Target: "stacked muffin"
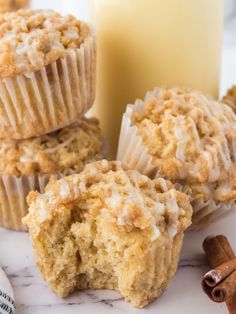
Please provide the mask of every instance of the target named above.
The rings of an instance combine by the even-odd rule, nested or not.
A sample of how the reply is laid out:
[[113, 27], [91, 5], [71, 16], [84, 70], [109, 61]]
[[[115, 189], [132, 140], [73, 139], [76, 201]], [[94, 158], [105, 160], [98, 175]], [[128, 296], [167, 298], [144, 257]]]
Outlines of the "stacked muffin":
[[0, 0], [0, 13], [11, 12], [9, 11], [14, 11], [18, 10], [22, 8], [26, 8], [28, 6], [29, 2], [29, 0]]
[[89, 119], [83, 116], [93, 104], [95, 93], [95, 73], [96, 51], [93, 33], [89, 27], [84, 23], [71, 16], [64, 17], [51, 11], [39, 11], [21, 10], [14, 13], [7, 13], [0, 16], [0, 146], [0, 224], [5, 227], [20, 230], [24, 229], [21, 219], [27, 213], [26, 196], [30, 190], [37, 190], [43, 192], [44, 188], [52, 174], [60, 177], [66, 174], [80, 171], [87, 162], [94, 161], [102, 158], [103, 150], [103, 143], [98, 122], [94, 117]]
[[[28, 197], [29, 212], [23, 220], [29, 229], [29, 234], [32, 240], [37, 264], [45, 280], [59, 296], [65, 297], [77, 289], [112, 289], [120, 291], [121, 295], [133, 305], [137, 307], [143, 307], [163, 293], [176, 271], [185, 230], [191, 225], [192, 209], [188, 195], [177, 190], [173, 184], [161, 177], [153, 179], [141, 174], [135, 170], [129, 170], [119, 162], [97, 161], [102, 156], [102, 142], [97, 122], [93, 119], [80, 118], [79, 122], [70, 125], [90, 107], [94, 99], [95, 53], [93, 37], [88, 27], [71, 17], [63, 18], [49, 12], [45, 13], [18, 12], [14, 17], [22, 13], [26, 25], [33, 25], [31, 34], [23, 36], [24, 49], [17, 43], [13, 43], [15, 51], [19, 51], [16, 59], [14, 53], [8, 62], [9, 52], [7, 52], [5, 64], [12, 65], [4, 70], [12, 71], [1, 89], [11, 100], [7, 110], [12, 112], [1, 129], [3, 135], [7, 134], [16, 139], [15, 142], [4, 141], [2, 167], [0, 162], [0, 168], [10, 175], [10, 179], [3, 181], [4, 188], [8, 185], [22, 197], [23, 207], [21, 218], [25, 213], [25, 201], [26, 191], [32, 190]], [[9, 196], [8, 189], [6, 198], [17, 204], [13, 194]], [[58, 173], [47, 186], [48, 178], [52, 173]], [[27, 70], [27, 75], [22, 74], [22, 68]], [[9, 208], [2, 212], [11, 212]]]

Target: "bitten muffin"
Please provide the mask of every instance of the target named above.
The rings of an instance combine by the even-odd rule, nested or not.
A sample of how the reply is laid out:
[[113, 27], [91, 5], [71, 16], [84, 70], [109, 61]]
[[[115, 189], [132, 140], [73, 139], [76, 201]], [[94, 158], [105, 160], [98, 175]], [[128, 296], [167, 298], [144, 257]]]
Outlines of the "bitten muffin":
[[25, 230], [21, 220], [27, 213], [26, 195], [33, 190], [37, 190], [43, 192], [45, 186], [48, 182], [51, 175], [58, 177], [62, 177], [64, 175], [81, 171], [87, 163], [104, 158], [103, 141], [97, 119], [92, 118], [90, 119], [82, 118], [80, 121], [70, 126], [50, 134], [34, 138], [23, 140], [11, 140], [0, 141], [0, 225], [10, 229]]
[[235, 113], [236, 111], [236, 86], [233, 86], [232, 88], [228, 90], [227, 94], [224, 96], [223, 101], [225, 103], [229, 105], [234, 111]]
[[19, 11], [0, 15], [0, 134], [1, 138], [7, 138], [22, 139], [49, 133], [73, 123], [87, 111], [94, 101], [95, 87], [95, 75], [96, 51], [93, 33], [88, 25], [72, 16], [62, 16], [52, 11], [40, 11], [20, 10]]
[[0, 13], [5, 13], [11, 11], [15, 11], [20, 9], [25, 8], [28, 6], [29, 2], [29, 0], [0, 0]]
[[199, 227], [210, 222], [233, 207], [236, 199], [236, 116], [230, 107], [222, 103], [213, 100], [200, 93], [186, 89], [175, 88], [171, 89], [165, 88], [158, 88], [152, 92], [148, 93], [144, 101], [139, 100], [134, 105], [130, 105], [124, 115], [119, 146], [118, 159], [126, 163], [131, 167], [149, 175], [160, 175], [167, 179], [169, 179], [191, 195], [191, 200], [193, 207], [193, 227]]
[[79, 289], [113, 289], [119, 291], [124, 298], [136, 307], [143, 307], [163, 293], [176, 270], [183, 239], [184, 230], [190, 225], [192, 209], [187, 195], [177, 191], [171, 183], [160, 178], [152, 180], [133, 170], [127, 170], [118, 162], [102, 161], [88, 164], [81, 173], [66, 177], [58, 181], [52, 180], [47, 187], [44, 195], [33, 191], [28, 195], [29, 213], [23, 221], [28, 225], [34, 249], [37, 263], [44, 279], [59, 296], [66, 297], [73, 291]]

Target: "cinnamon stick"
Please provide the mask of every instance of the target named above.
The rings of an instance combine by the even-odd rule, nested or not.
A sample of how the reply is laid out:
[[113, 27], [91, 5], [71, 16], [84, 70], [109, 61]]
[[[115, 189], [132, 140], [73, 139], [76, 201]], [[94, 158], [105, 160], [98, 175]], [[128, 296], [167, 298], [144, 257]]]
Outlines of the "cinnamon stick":
[[235, 297], [236, 289], [236, 271], [235, 271], [229, 275], [226, 279], [223, 279], [221, 283], [214, 288], [213, 287], [212, 294], [213, 300], [216, 302], [225, 302], [231, 298]]
[[231, 247], [229, 242], [225, 236], [219, 235], [220, 236], [206, 238], [203, 244], [203, 248], [206, 254], [209, 263], [212, 268], [216, 268], [204, 275], [202, 282], [202, 286], [204, 291], [213, 301], [218, 302], [226, 302], [228, 309], [230, 314], [236, 314], [236, 259], [233, 251]]
[[235, 314], [236, 312], [236, 297], [232, 298], [230, 298], [226, 303], [228, 310], [230, 314]]
[[235, 255], [228, 240], [225, 236], [221, 235], [219, 235], [215, 237], [208, 237], [204, 240], [203, 244], [203, 248], [206, 254], [209, 263], [212, 268], [215, 268], [228, 261], [234, 258], [236, 256]]
[[236, 257], [224, 263], [218, 267], [205, 274], [202, 281], [202, 285], [203, 289], [208, 296], [215, 302], [225, 302], [228, 298], [233, 297], [236, 291]]

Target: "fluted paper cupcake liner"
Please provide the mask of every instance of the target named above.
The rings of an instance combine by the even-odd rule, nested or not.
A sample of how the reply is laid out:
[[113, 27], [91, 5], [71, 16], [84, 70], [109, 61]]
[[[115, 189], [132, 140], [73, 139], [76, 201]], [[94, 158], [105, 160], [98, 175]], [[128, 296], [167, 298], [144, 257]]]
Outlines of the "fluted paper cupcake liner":
[[211, 223], [216, 222], [222, 218], [222, 217], [236, 209], [236, 204], [232, 203], [217, 203], [216, 201], [212, 200], [207, 201], [207, 202], [195, 200], [192, 203], [194, 210], [192, 227], [191, 225], [190, 230], [196, 231], [202, 229], [206, 227]]
[[[118, 160], [125, 164], [130, 168], [135, 169], [141, 173], [149, 176], [153, 178], [159, 176], [157, 167], [153, 164], [153, 157], [149, 153], [147, 147], [142, 143], [142, 139], [138, 134], [138, 130], [132, 121], [132, 115], [135, 111], [139, 113], [143, 111], [145, 106], [145, 102], [141, 100], [137, 100], [134, 105], [128, 105], [126, 111], [123, 116], [122, 120], [117, 156], [117, 160]], [[217, 204], [213, 199], [207, 203], [202, 203], [198, 201], [192, 201], [193, 211], [193, 222], [192, 229], [200, 229], [204, 227], [217, 220], [226, 214], [229, 213], [232, 208], [236, 206], [236, 205], [232, 204], [228, 204], [222, 203]], [[158, 92], [158, 88], [153, 92], [147, 93], [145, 100], [152, 99], [156, 92]]]
[[154, 174], [157, 170], [155, 166], [152, 163], [152, 157], [149, 155], [147, 147], [142, 144], [142, 140], [138, 133], [137, 127], [132, 123], [132, 113], [136, 111], [141, 113], [144, 107], [143, 101], [139, 100], [133, 105], [128, 105], [126, 111], [123, 116], [120, 135], [118, 148], [117, 159], [128, 165], [131, 168], [135, 169], [141, 173], [148, 175]]
[[38, 71], [23, 75], [0, 79], [0, 137], [4, 138], [19, 139], [28, 138], [48, 133], [64, 127], [74, 122], [87, 111], [93, 103], [95, 96], [96, 58], [96, 47], [94, 38], [91, 34], [78, 49], [70, 49], [68, 55], [45, 67]]
[[26, 202], [26, 197], [30, 191], [37, 191], [43, 193], [46, 186], [50, 179], [52, 175], [58, 178], [75, 173], [74, 169], [68, 169], [63, 172], [58, 172], [51, 174], [38, 174], [30, 176], [21, 176], [21, 177], [1, 175], [0, 178], [0, 226], [10, 229], [21, 231], [25, 231], [26, 227], [22, 223], [22, 218], [27, 214], [28, 210], [28, 206]]

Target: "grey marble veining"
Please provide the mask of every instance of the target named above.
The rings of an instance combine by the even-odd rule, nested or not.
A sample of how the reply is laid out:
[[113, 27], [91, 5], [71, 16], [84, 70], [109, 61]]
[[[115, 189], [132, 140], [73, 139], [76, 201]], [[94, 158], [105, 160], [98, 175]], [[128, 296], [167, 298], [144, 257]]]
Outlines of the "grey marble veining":
[[[16, 314], [94, 314], [124, 314], [128, 313], [153, 314], [210, 314], [208, 313], [221, 314], [226, 313], [226, 309], [224, 304], [214, 304], [207, 299], [201, 290], [200, 284], [201, 276], [209, 269], [201, 246], [205, 237], [209, 235], [222, 233], [228, 236], [236, 252], [236, 231], [235, 227], [236, 217], [235, 213], [199, 232], [190, 232], [186, 235], [182, 254], [178, 271], [165, 294], [158, 300], [154, 302], [146, 309], [140, 310], [134, 309], [125, 302], [118, 293], [111, 291], [89, 291], [77, 292], [65, 300], [58, 298], [47, 286], [43, 281], [38, 271], [35, 266], [32, 248], [27, 234], [14, 232], [0, 229], [0, 263], [9, 277], [15, 293], [17, 309]], [[226, 22], [225, 31], [222, 68], [221, 95], [234, 83], [236, 83], [236, 20], [231, 17]]]
[[178, 271], [165, 294], [159, 300], [155, 301], [146, 309], [140, 310], [134, 309], [122, 299], [118, 293], [111, 291], [90, 291], [76, 292], [65, 300], [59, 298], [46, 286], [34, 264], [34, 258], [30, 241], [26, 233], [19, 233], [0, 229], [0, 263], [9, 277], [15, 293], [17, 308], [17, 314], [73, 314], [77, 313], [88, 314], [92, 313], [105, 314], [138, 313], [142, 314], [147, 313], [154, 314], [158, 313], [162, 314], [192, 314], [225, 313], [225, 307], [221, 303], [220, 305], [211, 303], [201, 291], [200, 282], [202, 276], [209, 268], [206, 262], [201, 245], [205, 237], [209, 235], [223, 233], [227, 235], [232, 242], [234, 248], [236, 247], [235, 230], [234, 226], [236, 217], [236, 213], [212, 225], [206, 230], [198, 232], [188, 232], [185, 238], [184, 246]]

